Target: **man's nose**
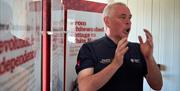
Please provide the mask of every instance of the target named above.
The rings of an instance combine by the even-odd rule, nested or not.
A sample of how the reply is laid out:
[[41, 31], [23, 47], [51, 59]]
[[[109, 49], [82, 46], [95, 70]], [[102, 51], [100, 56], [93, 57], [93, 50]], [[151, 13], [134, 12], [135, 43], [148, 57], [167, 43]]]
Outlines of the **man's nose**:
[[131, 25], [131, 20], [130, 19], [126, 19], [125, 24], [127, 25]]

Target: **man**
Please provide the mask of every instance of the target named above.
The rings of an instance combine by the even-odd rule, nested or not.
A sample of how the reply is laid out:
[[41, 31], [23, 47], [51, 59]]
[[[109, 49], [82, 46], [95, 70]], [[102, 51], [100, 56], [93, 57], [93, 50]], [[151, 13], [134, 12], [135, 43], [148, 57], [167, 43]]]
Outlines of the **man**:
[[83, 44], [83, 45], [80, 49], [77, 60], [76, 70], [78, 74], [78, 78], [77, 79], [78, 83], [78, 87], [80, 91], [136, 91], [143, 91], [143, 77], [145, 77], [148, 83], [152, 89], [159, 90], [162, 88], [162, 77], [159, 69], [153, 57], [153, 42], [152, 35], [145, 28], [144, 31], [147, 39], [144, 43], [142, 39], [139, 35], [139, 40], [140, 44], [128, 42], [127, 38], [129, 34], [131, 26], [131, 20], [132, 15], [129, 9], [125, 4], [121, 3], [113, 3], [106, 6], [103, 12], [103, 18], [105, 27], [105, 31], [106, 35], [103, 37], [95, 41]]

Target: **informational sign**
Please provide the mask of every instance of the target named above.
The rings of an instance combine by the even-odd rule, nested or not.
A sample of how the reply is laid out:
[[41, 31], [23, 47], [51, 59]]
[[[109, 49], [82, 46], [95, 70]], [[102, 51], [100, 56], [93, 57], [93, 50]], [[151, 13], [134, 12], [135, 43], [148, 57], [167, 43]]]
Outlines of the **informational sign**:
[[[31, 6], [29, 6], [30, 0], [28, 1], [16, 0], [0, 0], [0, 91], [40, 91], [41, 89], [41, 37], [40, 33], [41, 27], [40, 29], [41, 23], [41, 17], [39, 17], [39, 15], [41, 16], [41, 14], [34, 11], [34, 12], [30, 10]], [[37, 6], [35, 7], [41, 7], [39, 6], [41, 5]]]
[[68, 10], [67, 13], [67, 45], [66, 66], [66, 91], [71, 91], [73, 88], [73, 86], [77, 76], [75, 72], [75, 67], [77, 56], [79, 49], [82, 45], [83, 43], [92, 41], [105, 35], [103, 27], [102, 18], [102, 14], [100, 13], [91, 12], [83, 11], [72, 10]]

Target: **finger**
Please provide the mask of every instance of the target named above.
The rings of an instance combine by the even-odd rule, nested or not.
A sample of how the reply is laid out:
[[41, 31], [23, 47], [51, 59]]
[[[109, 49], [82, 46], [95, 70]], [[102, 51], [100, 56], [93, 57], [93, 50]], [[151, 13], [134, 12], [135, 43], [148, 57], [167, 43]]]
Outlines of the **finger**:
[[124, 42], [119, 44], [116, 50], [116, 53], [123, 55], [125, 54], [122, 52], [122, 51], [127, 48], [128, 42], [127, 40], [125, 41]]
[[118, 46], [117, 47], [121, 46], [123, 43], [127, 41], [127, 38], [123, 38], [118, 42]]
[[147, 39], [153, 40], [152, 39], [152, 35], [151, 34], [148, 30], [144, 29], [145, 34]]
[[148, 39], [149, 40], [147, 40], [149, 45], [153, 47], [153, 41]]
[[118, 46], [118, 51], [122, 51], [123, 49], [127, 47], [128, 43], [128, 41], [125, 41], [122, 45]]
[[148, 35], [152, 37], [152, 34], [146, 29], [144, 29], [144, 32], [148, 34]]
[[124, 55], [126, 51], [124, 50], [128, 49], [128, 48], [127, 44], [129, 43], [125, 43], [121, 46], [118, 46], [120, 47], [116, 49], [118, 50], [116, 50], [118, 54]]
[[142, 38], [143, 37], [139, 36], [138, 37], [140, 44], [144, 43], [143, 42]]
[[128, 51], [129, 47], [124, 47], [126, 48], [122, 49], [121, 54], [123, 55]]

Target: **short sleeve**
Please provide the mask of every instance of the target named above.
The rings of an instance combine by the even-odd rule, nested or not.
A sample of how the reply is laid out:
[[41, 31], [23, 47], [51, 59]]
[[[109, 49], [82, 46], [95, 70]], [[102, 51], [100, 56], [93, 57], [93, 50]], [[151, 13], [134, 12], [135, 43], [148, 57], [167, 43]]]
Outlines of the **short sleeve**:
[[92, 48], [89, 47], [91, 46], [87, 44], [83, 44], [79, 51], [77, 58], [77, 63], [75, 67], [77, 75], [81, 70], [92, 67], [94, 66], [94, 61], [93, 63], [94, 58], [93, 55]]

